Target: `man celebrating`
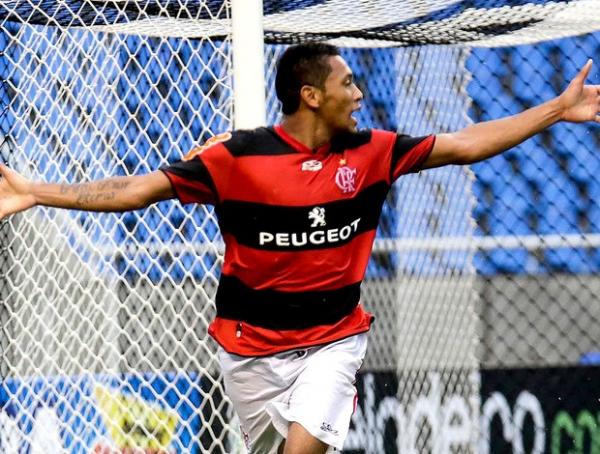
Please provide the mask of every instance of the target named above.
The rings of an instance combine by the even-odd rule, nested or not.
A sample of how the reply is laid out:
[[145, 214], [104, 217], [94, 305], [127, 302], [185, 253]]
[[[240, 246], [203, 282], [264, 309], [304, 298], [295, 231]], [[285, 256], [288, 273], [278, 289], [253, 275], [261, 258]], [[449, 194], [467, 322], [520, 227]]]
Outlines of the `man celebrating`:
[[353, 113], [360, 109], [362, 94], [353, 81], [353, 74], [336, 47], [324, 44], [309, 44], [289, 47], [278, 64], [276, 90], [285, 117], [280, 126], [221, 134], [188, 154], [182, 161], [146, 175], [123, 177], [73, 185], [33, 183], [4, 166], [0, 166], [0, 219], [37, 205], [93, 211], [122, 211], [138, 209], [161, 200], [177, 198], [183, 203], [214, 204], [226, 248], [216, 301], [217, 316], [208, 329], [219, 345], [219, 356], [227, 392], [240, 419], [250, 453], [319, 454], [343, 447], [355, 401], [354, 379], [364, 357], [372, 317], [360, 306], [360, 285], [366, 269], [383, 202], [393, 182], [402, 175], [448, 164], [469, 164], [488, 158], [516, 145], [558, 121], [600, 121], [600, 87], [583, 84], [592, 66], [590, 60], [559, 97], [514, 116], [474, 125], [454, 133], [414, 137], [378, 130], [358, 131]]

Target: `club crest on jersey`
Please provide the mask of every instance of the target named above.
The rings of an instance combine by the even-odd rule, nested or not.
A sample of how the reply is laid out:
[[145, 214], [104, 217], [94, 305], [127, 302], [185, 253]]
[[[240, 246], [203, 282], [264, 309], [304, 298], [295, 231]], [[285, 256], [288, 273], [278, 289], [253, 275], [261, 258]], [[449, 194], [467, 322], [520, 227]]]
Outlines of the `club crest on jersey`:
[[308, 216], [309, 220], [312, 220], [311, 228], [312, 227], [326, 226], [325, 215], [325, 209], [322, 207], [315, 207], [309, 212]]
[[341, 189], [343, 193], [348, 193], [356, 191], [356, 179], [357, 169], [346, 166], [338, 167], [335, 178], [335, 182], [337, 186]]
[[321, 170], [323, 166], [322, 162], [317, 160], [309, 160], [303, 162], [301, 167], [302, 171], [310, 171], [315, 172]]

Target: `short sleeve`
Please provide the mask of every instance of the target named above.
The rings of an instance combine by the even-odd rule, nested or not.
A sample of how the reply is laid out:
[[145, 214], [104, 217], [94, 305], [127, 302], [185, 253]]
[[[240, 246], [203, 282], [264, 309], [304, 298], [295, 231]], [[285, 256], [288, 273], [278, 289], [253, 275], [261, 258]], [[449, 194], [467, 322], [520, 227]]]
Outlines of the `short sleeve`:
[[183, 203], [199, 203], [216, 205], [220, 199], [214, 177], [209, 169], [218, 169], [223, 156], [228, 154], [223, 144], [232, 138], [232, 132], [225, 132], [212, 137], [202, 144], [189, 151], [179, 162], [160, 168], [168, 178], [178, 199]]
[[189, 160], [183, 160], [167, 166], [161, 167], [160, 170], [163, 171], [170, 181], [177, 198], [183, 203], [189, 203], [216, 204], [218, 199], [216, 189], [212, 178], [200, 155], [198, 155]]
[[423, 164], [430, 154], [433, 148], [435, 141], [435, 136], [433, 135], [418, 137], [412, 137], [408, 135], [398, 134], [392, 149], [391, 172], [391, 180], [394, 181], [402, 175], [420, 171]]

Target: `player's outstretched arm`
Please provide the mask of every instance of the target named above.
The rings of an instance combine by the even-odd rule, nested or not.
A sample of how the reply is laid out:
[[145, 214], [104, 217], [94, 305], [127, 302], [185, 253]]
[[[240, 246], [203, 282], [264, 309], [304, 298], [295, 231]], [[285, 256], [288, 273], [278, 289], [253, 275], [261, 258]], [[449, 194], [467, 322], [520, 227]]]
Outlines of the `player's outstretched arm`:
[[0, 164], [0, 219], [25, 210], [37, 205], [51, 206], [61, 208], [91, 211], [117, 212], [137, 209], [145, 207], [157, 201], [169, 199], [174, 197], [173, 189], [166, 175], [159, 170], [145, 175], [110, 178], [86, 183], [69, 185], [65, 184], [40, 183], [32, 182], [4, 165]]
[[585, 81], [592, 67], [592, 60], [589, 60], [563, 93], [550, 101], [509, 117], [476, 124], [454, 133], [437, 135], [433, 150], [422, 168], [430, 168], [450, 164], [469, 164], [486, 159], [511, 148], [559, 121], [579, 122], [594, 121], [600, 123], [600, 86], [594, 85], [585, 85]]

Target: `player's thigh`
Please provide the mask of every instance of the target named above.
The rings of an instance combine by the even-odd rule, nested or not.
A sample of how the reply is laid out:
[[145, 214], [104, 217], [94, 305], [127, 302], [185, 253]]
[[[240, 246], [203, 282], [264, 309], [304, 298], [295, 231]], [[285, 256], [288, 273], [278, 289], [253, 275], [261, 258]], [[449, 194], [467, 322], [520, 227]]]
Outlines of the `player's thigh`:
[[[299, 423], [316, 438], [341, 450], [341, 445], [346, 437], [356, 398], [356, 390], [354, 386], [354, 377], [343, 367], [337, 368], [330, 363], [321, 363], [312, 370], [303, 375], [302, 382], [298, 383], [292, 394], [289, 404], [296, 416], [289, 419]], [[348, 368], [356, 370], [352, 366]]]
[[246, 446], [252, 453], [261, 454], [275, 454], [283, 438], [272, 425], [271, 417], [266, 410], [267, 403], [280, 401], [285, 399], [286, 386], [282, 385], [280, 379], [270, 366], [268, 358], [246, 359], [220, 351], [219, 355], [226, 393], [230, 399], [239, 418], [240, 426]]
[[355, 376], [362, 363], [366, 347], [366, 335], [358, 335], [336, 343], [325, 346], [309, 356], [306, 361], [305, 368], [296, 380], [288, 402], [284, 405], [273, 405], [290, 424], [297, 422], [311, 435], [322, 442], [336, 449], [341, 450], [349, 429], [350, 421], [356, 401]]
[[366, 334], [361, 334], [328, 346], [309, 359], [307, 366], [298, 380], [299, 385], [292, 395], [292, 401], [296, 400], [298, 404], [308, 402], [316, 409], [320, 409], [325, 414], [335, 414], [339, 412], [340, 406], [345, 406], [350, 417], [354, 409], [356, 390], [355, 385], [356, 375], [362, 364], [366, 348]]
[[291, 422], [288, 432], [288, 437], [280, 449], [280, 454], [324, 454], [328, 451], [329, 446], [309, 433], [302, 425], [296, 422]]

